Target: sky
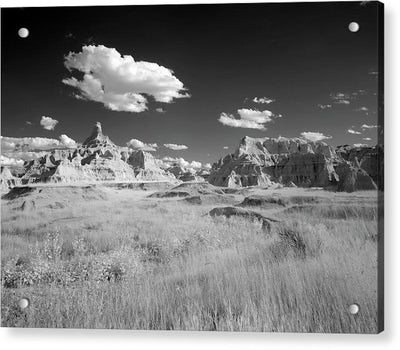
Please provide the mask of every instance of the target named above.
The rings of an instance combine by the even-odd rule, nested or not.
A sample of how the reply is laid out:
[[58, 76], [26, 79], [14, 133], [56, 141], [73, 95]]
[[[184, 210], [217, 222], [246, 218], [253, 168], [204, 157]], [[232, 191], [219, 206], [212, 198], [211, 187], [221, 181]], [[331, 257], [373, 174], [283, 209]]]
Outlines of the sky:
[[[357, 144], [375, 145], [377, 141], [378, 67], [377, 2], [330, 2], [324, 3], [131, 6], [101, 7], [23, 8], [2, 9], [2, 88], [1, 121], [2, 149], [11, 150], [21, 140], [33, 149], [45, 149], [48, 144], [70, 146], [83, 141], [90, 133], [96, 121], [101, 121], [104, 132], [118, 145], [149, 150], [157, 157], [182, 157], [190, 162], [213, 163], [226, 154], [235, 151], [242, 137], [301, 137], [311, 140], [322, 140], [332, 145]], [[25, 38], [18, 37], [18, 30], [23, 27], [28, 28], [30, 34]], [[348, 27], [350, 22], [359, 22], [359, 31], [351, 32]]]

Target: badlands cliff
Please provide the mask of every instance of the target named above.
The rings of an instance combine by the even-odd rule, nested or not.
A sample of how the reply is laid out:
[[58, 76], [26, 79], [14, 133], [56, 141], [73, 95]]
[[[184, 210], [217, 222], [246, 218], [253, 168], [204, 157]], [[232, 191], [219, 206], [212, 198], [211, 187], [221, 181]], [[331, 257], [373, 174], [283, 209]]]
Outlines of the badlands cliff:
[[133, 150], [126, 147], [121, 147], [117, 146], [110, 140], [108, 136], [104, 135], [100, 123], [96, 123], [91, 134], [81, 145], [74, 149], [55, 149], [47, 153], [43, 156], [39, 158], [26, 163], [24, 171], [21, 177], [15, 177], [5, 168], [2, 169], [2, 188], [35, 183], [63, 183], [97, 181], [129, 181], [133, 182], [144, 181], [176, 181], [174, 175], [160, 168], [151, 154], [141, 150]]
[[342, 191], [368, 190], [377, 188], [377, 181], [379, 177], [379, 157], [376, 148], [367, 148], [357, 149], [350, 147], [343, 147], [336, 149], [323, 142], [313, 142], [298, 138], [258, 138], [244, 137], [235, 153], [225, 156], [213, 165], [209, 179], [210, 183], [219, 186], [231, 187], [264, 186], [268, 187], [274, 183], [279, 183], [286, 186], [321, 187]]
[[342, 146], [335, 148], [323, 142], [313, 142], [300, 138], [258, 138], [244, 137], [235, 153], [225, 156], [213, 165], [210, 173], [182, 168], [179, 164], [172, 164], [168, 166], [148, 152], [115, 145], [103, 132], [100, 123], [96, 123], [90, 136], [80, 145], [73, 149], [55, 149], [36, 159], [25, 163], [23, 171], [16, 174], [6, 167], [1, 168], [1, 189], [6, 190], [12, 187], [36, 183], [62, 183], [103, 181], [126, 182], [145, 182], [149, 181], [168, 182], [207, 181], [216, 186], [227, 187], [270, 186], [274, 184], [280, 184], [284, 186], [321, 187], [334, 190], [351, 192], [357, 190], [383, 189], [383, 165], [383, 149], [376, 147], [360, 147]]

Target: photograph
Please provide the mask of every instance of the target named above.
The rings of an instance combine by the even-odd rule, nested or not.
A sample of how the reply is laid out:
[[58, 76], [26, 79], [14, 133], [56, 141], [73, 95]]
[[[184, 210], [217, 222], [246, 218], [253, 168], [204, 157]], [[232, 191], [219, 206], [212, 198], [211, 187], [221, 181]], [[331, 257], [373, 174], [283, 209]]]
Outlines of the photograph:
[[342, 333], [377, 334], [384, 330], [384, 95], [384, 5], [378, 1], [321, 2], [32, 7], [1, 8], [1, 327], [247, 332]]

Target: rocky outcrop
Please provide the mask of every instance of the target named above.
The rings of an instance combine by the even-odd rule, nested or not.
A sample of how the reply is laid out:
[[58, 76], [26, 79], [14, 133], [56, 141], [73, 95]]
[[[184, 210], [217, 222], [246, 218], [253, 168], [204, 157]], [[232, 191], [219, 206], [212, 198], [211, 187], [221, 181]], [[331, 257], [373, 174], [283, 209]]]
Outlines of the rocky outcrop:
[[13, 175], [8, 167], [4, 166], [2, 168], [1, 166], [0, 182], [1, 192], [6, 191], [10, 188], [12, 188], [21, 184], [21, 180], [17, 177]]
[[96, 122], [92, 132], [90, 136], [83, 142], [83, 146], [89, 147], [108, 146], [115, 146], [115, 144], [107, 137], [109, 136], [104, 135], [102, 131], [102, 127], [100, 122]]
[[2, 187], [12, 188], [14, 182], [18, 180], [18, 184], [47, 183], [62, 183], [108, 181], [126, 182], [163, 181], [176, 182], [174, 175], [160, 168], [151, 154], [140, 150], [134, 150], [115, 145], [107, 136], [103, 134], [101, 124], [97, 121], [90, 136], [84, 141], [82, 145], [78, 145], [76, 149], [55, 149], [48, 152], [43, 156], [27, 163], [21, 177], [17, 179], [10, 177], [9, 173], [2, 171]]
[[383, 147], [378, 145], [374, 147], [355, 147], [346, 145], [337, 147], [336, 151], [342, 158], [351, 163], [354, 167], [359, 168], [363, 170], [369, 175], [380, 190], [384, 189], [383, 173], [384, 167], [384, 154]]
[[291, 139], [285, 138], [272, 139], [268, 138], [254, 138], [246, 137], [241, 140], [238, 150], [233, 154], [228, 155], [213, 165], [209, 178], [209, 182], [218, 186], [236, 187], [259, 186], [269, 186], [275, 182], [291, 185], [325, 187], [333, 181], [339, 180], [333, 166], [338, 159], [333, 148], [322, 142], [311, 142], [298, 138]]
[[175, 165], [168, 168], [167, 171], [171, 173], [179, 180], [185, 182], [200, 182], [205, 181], [204, 177], [198, 174], [198, 173], [191, 169], [186, 169], [178, 165]]
[[227, 217], [225, 218], [238, 217], [243, 218], [254, 221], [259, 221], [262, 223], [262, 227], [265, 231], [270, 232], [271, 230], [271, 225], [274, 223], [279, 222], [279, 220], [272, 218], [264, 216], [258, 213], [253, 211], [235, 207], [218, 207], [211, 210], [208, 215], [212, 217], [221, 216]]
[[373, 190], [377, 189], [377, 186], [370, 175], [364, 170], [347, 162], [343, 162], [336, 167], [336, 170], [339, 176], [339, 181], [337, 187], [337, 191], [353, 192], [357, 190]]
[[209, 182], [217, 186], [232, 187], [264, 186], [268, 187], [275, 183], [281, 184], [285, 186], [318, 187], [330, 188], [347, 191], [361, 189], [371, 189], [376, 188], [374, 178], [379, 178], [379, 169], [375, 166], [376, 162], [373, 152], [369, 152], [351, 149], [343, 149], [337, 150], [323, 142], [313, 142], [298, 138], [256, 138], [244, 137], [235, 153], [226, 156], [213, 165], [209, 178]]

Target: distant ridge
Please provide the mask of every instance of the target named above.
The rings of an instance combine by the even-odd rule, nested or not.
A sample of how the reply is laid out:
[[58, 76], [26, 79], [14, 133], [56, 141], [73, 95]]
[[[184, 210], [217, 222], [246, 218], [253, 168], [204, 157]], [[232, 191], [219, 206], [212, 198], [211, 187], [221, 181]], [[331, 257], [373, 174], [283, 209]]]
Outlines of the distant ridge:
[[271, 186], [274, 182], [285, 186], [318, 187], [330, 188], [341, 191], [348, 191], [377, 189], [376, 180], [378, 176], [375, 170], [379, 168], [377, 153], [375, 148], [364, 148], [354, 153], [354, 148], [342, 148], [338, 151], [333, 147], [321, 141], [315, 142], [300, 138], [253, 138], [245, 136], [240, 142], [239, 146], [235, 153], [229, 154], [213, 164], [209, 179], [210, 183], [217, 186], [236, 187], [259, 186]]

